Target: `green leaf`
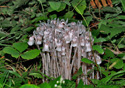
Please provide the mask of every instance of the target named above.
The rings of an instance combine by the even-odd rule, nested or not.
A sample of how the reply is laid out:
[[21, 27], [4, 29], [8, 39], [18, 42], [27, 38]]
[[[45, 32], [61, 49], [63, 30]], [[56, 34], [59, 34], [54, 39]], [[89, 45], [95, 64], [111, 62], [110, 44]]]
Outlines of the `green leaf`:
[[88, 26], [92, 20], [92, 16], [87, 16], [86, 19]]
[[52, 88], [55, 88], [55, 83], [56, 85], [57, 81], [60, 81], [61, 77], [60, 75], [59, 77], [58, 77], [55, 79], [50, 81], [49, 84]]
[[25, 29], [24, 30], [24, 31], [29, 32], [30, 32], [34, 29], [36, 28], [33, 27], [29, 27]]
[[18, 58], [19, 56], [19, 52], [13, 48], [11, 47], [5, 47], [3, 50], [3, 52], [9, 54], [13, 57]]
[[111, 61], [114, 66], [113, 67], [117, 69], [121, 69], [123, 66], [124, 65], [123, 60], [122, 60], [118, 58], [115, 58], [111, 59]]
[[121, 60], [119, 59], [114, 67], [114, 68], [119, 69], [121, 69], [123, 66], [124, 65], [123, 60]]
[[104, 85], [100, 84], [102, 85], [97, 86], [99, 85], [95, 86], [98, 88], [120, 88], [120, 86], [118, 85], [110, 85], [106, 84], [108, 85]]
[[68, 18], [73, 18], [71, 17], [75, 14], [71, 11], [69, 11], [63, 16], [67, 19]]
[[26, 52], [21, 55], [22, 58], [25, 59], [33, 59], [37, 57], [39, 55], [40, 51], [41, 50], [33, 49], [35, 50], [31, 50]]
[[60, 8], [61, 4], [61, 2], [57, 2], [51, 1], [49, 3], [50, 7], [54, 10], [58, 10]]
[[22, 52], [28, 48], [28, 47], [27, 43], [21, 42], [17, 42], [19, 43], [15, 43], [14, 42], [13, 47], [19, 51], [20, 52]]
[[122, 6], [123, 7], [123, 11], [125, 11], [125, 0], [121, 0]]
[[77, 87], [78, 88], [84, 88], [84, 84], [82, 79], [80, 79], [80, 81]]
[[[64, 88], [76, 88], [76, 83], [73, 81], [69, 80], [65, 80], [65, 85], [61, 87]], [[52, 88], [53, 88], [53, 87], [52, 86]], [[55, 88], [55, 87], [54, 86], [54, 88]]]
[[84, 58], [80, 60], [85, 63], [90, 64], [94, 63], [94, 62], [86, 58]]
[[0, 31], [0, 38], [8, 35], [7, 33]]
[[51, 88], [51, 86], [47, 83], [45, 82], [41, 84], [38, 86], [41, 88]]
[[9, 70], [9, 74], [10, 73], [20, 78], [21, 77], [20, 74], [14, 71]]
[[112, 29], [107, 26], [103, 24], [100, 24], [100, 28], [99, 28], [101, 33], [106, 34], [110, 33], [110, 29]]
[[20, 87], [18, 88], [41, 88], [37, 86], [32, 84], [25, 84]]
[[56, 11], [59, 12], [65, 9], [66, 5], [65, 3], [61, 3], [61, 5], [59, 9]]
[[48, 16], [52, 19], [57, 18], [57, 15], [55, 14]]
[[84, 11], [86, 8], [86, 1], [84, 0], [73, 0], [71, 3], [75, 10], [81, 15], [83, 15]]
[[94, 45], [92, 46], [93, 50], [94, 50], [98, 51], [101, 55], [102, 53], [103, 55], [104, 51], [100, 45]]
[[104, 58], [107, 59], [108, 59], [108, 57], [114, 58], [112, 57], [114, 57], [114, 53], [108, 49], [106, 47]]
[[94, 38], [94, 43], [103, 42], [107, 40], [104, 38]]
[[41, 20], [46, 20], [47, 18], [48, 17], [44, 15], [39, 17], [38, 17], [32, 20], [31, 23], [40, 21]]
[[63, 2], [70, 6], [71, 6], [70, 2], [69, 1], [71, 0], [64, 0]]
[[0, 88], [3, 88], [3, 86], [0, 82]]
[[18, 31], [20, 29], [21, 29], [20, 25], [16, 25], [16, 26], [12, 28], [10, 33]]
[[106, 83], [110, 81], [113, 76], [120, 74], [125, 73], [125, 71], [119, 71], [119, 72], [112, 74], [102, 79], [101, 78], [102, 83], [106, 84]]
[[36, 78], [43, 78], [43, 76], [39, 73], [31, 73], [28, 75], [33, 76]]

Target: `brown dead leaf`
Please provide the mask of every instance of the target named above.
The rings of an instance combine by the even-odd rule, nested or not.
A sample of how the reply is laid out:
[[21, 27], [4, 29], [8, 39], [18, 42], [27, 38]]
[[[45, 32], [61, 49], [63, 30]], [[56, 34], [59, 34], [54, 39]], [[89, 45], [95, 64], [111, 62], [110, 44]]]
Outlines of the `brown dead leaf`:
[[112, 2], [111, 0], [107, 0], [108, 5], [111, 7], [113, 7]]
[[101, 8], [102, 7], [101, 3], [97, 0], [95, 0], [95, 2], [98, 8]]
[[93, 8], [97, 8], [93, 0], [91, 0], [90, 3], [92, 7]]
[[105, 8], [107, 5], [106, 1], [105, 0], [101, 0], [102, 3]]

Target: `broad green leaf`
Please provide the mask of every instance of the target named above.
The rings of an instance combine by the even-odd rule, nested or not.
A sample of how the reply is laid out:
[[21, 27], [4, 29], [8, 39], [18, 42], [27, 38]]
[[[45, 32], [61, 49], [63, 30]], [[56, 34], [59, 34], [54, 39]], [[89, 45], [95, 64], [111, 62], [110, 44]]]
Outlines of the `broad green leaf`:
[[60, 8], [61, 4], [61, 2], [59, 2], [49, 1], [49, 3], [50, 7], [54, 10], [58, 10]]
[[38, 86], [41, 88], [51, 88], [51, 86], [47, 83], [45, 82], [41, 84]]
[[111, 80], [111, 78], [119, 74], [125, 73], [125, 71], [119, 71], [119, 72], [112, 74], [100, 80], [105, 84]]
[[113, 67], [117, 69], [121, 69], [123, 66], [124, 65], [123, 60], [118, 60], [115, 66]]
[[54, 10], [50, 7], [47, 8], [48, 12], [49, 12], [56, 11]]
[[103, 55], [104, 51], [100, 45], [94, 45], [92, 46], [93, 50], [94, 50], [98, 51], [101, 55], [102, 53]]
[[27, 43], [21, 42], [17, 42], [19, 43], [15, 43], [14, 42], [13, 47], [19, 51], [20, 52], [22, 52], [28, 48], [28, 47]]
[[121, 19], [121, 20], [125, 19], [125, 15], [120, 15], [115, 19]]
[[57, 15], [55, 14], [48, 16], [52, 19], [57, 18]]
[[33, 59], [37, 57], [39, 55], [40, 51], [40, 50], [35, 49], [33, 50], [27, 51], [22, 54], [21, 57], [24, 59]]
[[65, 9], [66, 5], [65, 3], [61, 3], [61, 5], [59, 9], [55, 11], [59, 12]]
[[107, 40], [104, 38], [94, 38], [94, 43], [103, 42]]
[[112, 63], [109, 68], [112, 68], [113, 67], [117, 69], [121, 69], [123, 66], [123, 60], [122, 60], [118, 58], [115, 58], [111, 59], [111, 61]]
[[125, 0], [121, 0], [122, 6], [123, 7], [123, 11], [125, 11]]
[[105, 85], [101, 84], [102, 85], [97, 86], [99, 85], [95, 86], [98, 88], [120, 88], [120, 86], [118, 85], [107, 85], [109, 84]]
[[13, 57], [18, 58], [19, 56], [19, 52], [13, 48], [11, 47], [5, 47], [3, 50], [3, 52], [9, 54]]
[[86, 58], [84, 58], [80, 60], [85, 63], [90, 64], [94, 63], [94, 62]]
[[114, 57], [114, 53], [108, 49], [106, 47], [104, 58], [107, 59], [108, 59], [108, 57], [114, 58], [112, 57]]
[[41, 20], [46, 20], [47, 18], [48, 17], [44, 15], [39, 17], [38, 17], [32, 20], [31, 23], [40, 21]]
[[20, 74], [14, 71], [9, 70], [9, 74], [10, 73], [18, 77], [22, 77], [19, 75]]
[[92, 35], [97, 37], [99, 35], [100, 31], [101, 30], [97, 30], [93, 29], [92, 31]]
[[71, 17], [75, 14], [71, 11], [69, 11], [63, 16], [67, 19], [68, 18], [73, 18]]
[[63, 2], [70, 6], [71, 6], [70, 2], [69, 1], [71, 0], [64, 0]]
[[0, 82], [0, 88], [3, 88], [3, 86]]
[[[111, 28], [110, 30], [110, 34], [111, 33], [109, 37], [111, 38], [122, 32], [125, 32], [125, 29], [123, 28]], [[121, 30], [118, 30], [119, 29]]]
[[78, 88], [84, 88], [84, 84], [82, 79], [80, 79], [80, 81], [77, 87]]
[[0, 31], [0, 38], [5, 36], [8, 35], [7, 33]]
[[36, 78], [43, 78], [43, 76], [39, 73], [31, 73], [28, 75], [33, 76]]
[[24, 30], [24, 31], [29, 32], [30, 32], [35, 28], [33, 27], [29, 27], [25, 29]]
[[25, 84], [20, 87], [18, 88], [41, 88], [37, 86], [32, 84]]
[[104, 34], [106, 34], [110, 33], [110, 28], [107, 26], [103, 24], [101, 24], [99, 30], [100, 28], [100, 32]]
[[84, 11], [86, 8], [86, 1], [84, 0], [73, 0], [71, 3], [75, 10], [81, 15], [83, 15]]
[[87, 16], [86, 19], [88, 26], [92, 20], [92, 16]]

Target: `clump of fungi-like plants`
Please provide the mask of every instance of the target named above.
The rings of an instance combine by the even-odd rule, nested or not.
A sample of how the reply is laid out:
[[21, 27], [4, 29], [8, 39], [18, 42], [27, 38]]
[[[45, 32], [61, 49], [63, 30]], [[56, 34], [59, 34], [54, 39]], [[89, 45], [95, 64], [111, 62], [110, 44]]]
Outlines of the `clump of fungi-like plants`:
[[[41, 50], [42, 64], [43, 64], [42, 69], [42, 73], [43, 73], [48, 76], [53, 77], [57, 77], [61, 75], [64, 78], [62, 79], [67, 79], [71, 80], [71, 78], [78, 70], [81, 66], [84, 75], [77, 78], [79, 79], [76, 80], [83, 79], [84, 84], [89, 84], [89, 82], [87, 78], [87, 73], [89, 70], [94, 68], [94, 66], [93, 64], [89, 65], [81, 61], [82, 58], [88, 58], [89, 60], [96, 61], [93, 59], [96, 59], [97, 64], [99, 64], [101, 63], [101, 59], [99, 55], [95, 53], [93, 55], [92, 51], [92, 47], [94, 39], [92, 37], [91, 32], [87, 31], [84, 25], [82, 25], [82, 22], [78, 21], [77, 23], [75, 22], [68, 23], [68, 20], [65, 21], [64, 19], [60, 20], [59, 19], [56, 19], [52, 20], [48, 20], [47, 23], [43, 22], [41, 22], [37, 28], [33, 32], [33, 36], [30, 37], [28, 43], [31, 46], [35, 43], [38, 49]], [[97, 72], [92, 71], [90, 75], [88, 76], [92, 79], [96, 78], [99, 79], [99, 73]], [[42, 81], [47, 81], [47, 78], [46, 78]], [[39, 47], [43, 47], [42, 49]], [[96, 73], [96, 77], [95, 75]]]

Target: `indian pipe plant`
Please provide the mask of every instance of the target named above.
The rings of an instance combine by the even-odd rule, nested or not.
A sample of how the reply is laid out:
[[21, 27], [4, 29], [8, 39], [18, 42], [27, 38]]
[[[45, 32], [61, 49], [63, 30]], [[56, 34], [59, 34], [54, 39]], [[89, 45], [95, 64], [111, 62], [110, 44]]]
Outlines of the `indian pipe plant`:
[[[82, 23], [83, 22], [78, 21], [77, 23], [75, 22], [68, 23], [68, 20], [65, 21], [64, 19], [58, 20], [60, 19], [54, 19], [52, 20], [47, 20], [47, 22], [41, 22], [37, 28], [33, 32], [33, 36], [30, 37], [28, 43], [29, 46], [31, 46], [34, 44], [36, 44], [37, 48], [42, 52], [40, 54], [42, 58], [42, 73], [50, 77], [54, 77], [56, 78], [61, 75], [64, 79], [67, 79], [71, 80], [74, 73], [81, 67], [84, 75], [80, 77], [78, 77], [78, 82], [81, 78], [83, 80], [84, 84], [89, 84], [89, 82], [87, 79], [87, 72], [94, 68], [94, 64], [87, 64], [81, 61], [82, 58], [87, 58], [92, 61], [96, 61], [98, 63], [96, 64], [101, 64], [101, 60], [100, 56], [96, 53], [92, 53], [92, 47], [94, 39], [92, 37], [91, 32], [88, 31]], [[99, 79], [99, 73], [97, 72], [92, 71], [90, 75], [91, 80], [92, 79], [96, 78]], [[48, 79], [46, 78], [42, 80], [45, 81]], [[43, 48], [42, 49], [39, 47], [43, 46]], [[97, 75], [95, 78], [95, 74], [97, 74]], [[83, 60], [84, 62], [84, 59]]]

